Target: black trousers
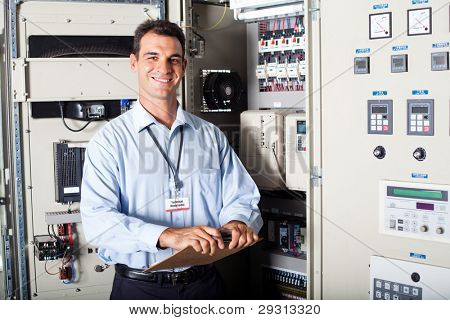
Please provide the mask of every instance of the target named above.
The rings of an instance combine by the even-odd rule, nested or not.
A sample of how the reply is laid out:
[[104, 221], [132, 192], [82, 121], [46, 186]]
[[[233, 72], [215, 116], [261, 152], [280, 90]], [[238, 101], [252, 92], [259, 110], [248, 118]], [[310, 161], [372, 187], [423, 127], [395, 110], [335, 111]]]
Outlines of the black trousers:
[[110, 298], [112, 300], [200, 300], [211, 300], [224, 299], [224, 288], [223, 281], [214, 266], [208, 270], [200, 278], [193, 282], [186, 284], [179, 283], [174, 285], [171, 283], [148, 282], [126, 278], [121, 276], [116, 273]]

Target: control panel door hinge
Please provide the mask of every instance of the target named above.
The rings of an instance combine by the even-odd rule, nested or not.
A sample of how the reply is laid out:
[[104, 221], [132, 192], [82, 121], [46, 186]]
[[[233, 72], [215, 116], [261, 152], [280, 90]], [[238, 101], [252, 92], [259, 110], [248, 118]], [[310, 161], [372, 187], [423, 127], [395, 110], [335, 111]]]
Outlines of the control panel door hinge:
[[28, 95], [26, 85], [26, 68], [27, 64], [25, 58], [17, 58], [12, 60], [12, 78], [13, 102], [26, 102]]
[[312, 171], [311, 176], [312, 183], [314, 187], [318, 187], [322, 185], [322, 170], [320, 167], [316, 166], [314, 166]]

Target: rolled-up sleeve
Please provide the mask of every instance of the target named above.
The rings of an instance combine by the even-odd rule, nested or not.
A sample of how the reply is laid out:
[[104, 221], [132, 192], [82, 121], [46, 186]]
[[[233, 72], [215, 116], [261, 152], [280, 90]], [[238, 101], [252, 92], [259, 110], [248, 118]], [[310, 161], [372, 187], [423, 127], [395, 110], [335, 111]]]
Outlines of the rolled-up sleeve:
[[118, 156], [114, 156], [113, 151], [107, 149], [102, 141], [92, 140], [86, 149], [82, 184], [80, 208], [84, 232], [87, 241], [94, 245], [121, 253], [130, 253], [144, 251], [154, 253], [158, 252], [157, 243], [160, 235], [167, 227], [145, 222], [138, 218], [129, 216], [121, 212], [119, 173], [119, 167], [116, 160]]
[[220, 132], [219, 142], [221, 162], [222, 188], [222, 196], [223, 206], [219, 218], [221, 226], [233, 220], [237, 220], [243, 222], [257, 233], [261, 229], [263, 222], [258, 205], [260, 199], [260, 195], [257, 186], [247, 171], [234, 151], [229, 144], [227, 139], [224, 134]]

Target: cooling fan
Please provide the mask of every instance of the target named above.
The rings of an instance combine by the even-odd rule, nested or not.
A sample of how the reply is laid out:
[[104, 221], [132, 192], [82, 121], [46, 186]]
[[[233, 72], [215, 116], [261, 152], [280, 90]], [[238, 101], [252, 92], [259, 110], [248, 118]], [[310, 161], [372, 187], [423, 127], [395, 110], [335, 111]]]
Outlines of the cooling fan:
[[226, 111], [239, 110], [241, 106], [241, 98], [243, 91], [240, 76], [235, 72], [210, 72], [204, 77], [203, 92], [204, 102], [209, 110], [217, 111], [221, 110]]

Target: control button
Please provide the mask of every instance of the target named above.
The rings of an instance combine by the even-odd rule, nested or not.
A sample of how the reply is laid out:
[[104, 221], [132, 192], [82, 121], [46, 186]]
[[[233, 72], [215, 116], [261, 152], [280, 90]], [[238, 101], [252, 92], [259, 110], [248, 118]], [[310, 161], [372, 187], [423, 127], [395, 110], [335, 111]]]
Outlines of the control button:
[[415, 126], [411, 126], [410, 129], [411, 132], [416, 132], [417, 131]]
[[425, 132], [429, 132], [429, 127], [424, 127], [423, 130]]
[[388, 120], [383, 120], [383, 124], [382, 122], [383, 125], [388, 125], [389, 120], [388, 122]]
[[440, 227], [439, 226], [436, 230], [436, 233], [439, 234], [443, 234], [444, 232], [444, 228]]
[[376, 125], [376, 120], [371, 120], [371, 125]]
[[411, 213], [411, 217], [414, 219], [417, 219], [418, 218], [418, 214], [416, 212], [412, 212], [414, 213]]
[[411, 230], [411, 232], [416, 233], [418, 232], [418, 229], [416, 227], [412, 227]]
[[417, 121], [417, 125], [419, 126], [423, 126], [423, 121]]
[[389, 293], [385, 293], [384, 296], [384, 300], [390, 300], [390, 294]]
[[417, 127], [417, 132], [423, 132], [423, 127]]
[[403, 224], [403, 220], [401, 219], [399, 219], [397, 220], [399, 224]]
[[406, 226], [405, 224], [404, 230], [405, 232], [409, 232], [410, 231], [409, 226]]
[[382, 282], [379, 280], [377, 280], [375, 285], [376, 285], [377, 288], [381, 288], [382, 286]]
[[381, 114], [377, 114], [377, 119], [382, 119], [382, 115]]
[[407, 218], [411, 215], [410, 214], [409, 212], [405, 212], [404, 215], [405, 218]]
[[412, 288], [412, 293], [414, 296], [418, 296], [419, 292], [418, 288]]
[[376, 131], [376, 126], [371, 126], [371, 131]]
[[423, 115], [422, 114], [418, 114], [417, 116], [417, 120], [422, 120], [423, 119]]
[[377, 125], [382, 125], [382, 123], [383, 125], [382, 120], [377, 120]]
[[389, 126], [383, 126], [383, 131], [388, 131], [389, 130]]
[[418, 121], [410, 121], [410, 125], [415, 126], [416, 126], [417, 122]]
[[428, 228], [429, 229], [427, 225], [423, 225], [420, 227], [420, 231], [423, 232], [428, 232]]
[[371, 119], [376, 119], [376, 114], [371, 114]]
[[393, 284], [393, 291], [398, 292], [399, 292], [399, 285], [397, 284]]
[[384, 285], [385, 290], [390, 290], [390, 286], [391, 287], [389, 282], [386, 282]]
[[412, 114], [411, 116], [411, 120], [415, 120], [417, 118], [415, 114]]
[[403, 293], [405, 294], [409, 294], [410, 291], [408, 286], [404, 286], [403, 289]]
[[403, 227], [402, 226], [398, 226], [398, 230], [397, 228], [398, 231], [403, 231]]
[[404, 225], [407, 226], [409, 225], [409, 220], [404, 220]]
[[378, 146], [374, 149], [373, 153], [374, 155], [377, 159], [383, 159], [385, 157], [386, 153], [386, 151], [384, 147], [382, 146]]
[[393, 294], [393, 300], [399, 300], [399, 296], [395, 294], [394, 296]]
[[[418, 148], [413, 152], [413, 156], [416, 160], [421, 161], [425, 160], [426, 156], [426, 151], [422, 148]], [[417, 213], [416, 216], [417, 218]]]
[[376, 298], [381, 299], [381, 292], [380, 291], [376, 291], [375, 294]]
[[390, 228], [392, 229], [396, 229], [396, 220], [392, 219], [390, 221]]
[[423, 122], [423, 125], [426, 126], [430, 126], [430, 122], [431, 121], [427, 120]]
[[385, 113], [382, 117], [384, 119], [388, 119], [388, 117]]
[[380, 125], [381, 126], [377, 126], [377, 131], [382, 131], [382, 126]]

